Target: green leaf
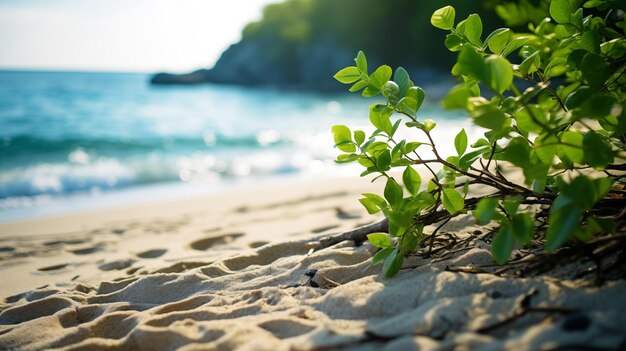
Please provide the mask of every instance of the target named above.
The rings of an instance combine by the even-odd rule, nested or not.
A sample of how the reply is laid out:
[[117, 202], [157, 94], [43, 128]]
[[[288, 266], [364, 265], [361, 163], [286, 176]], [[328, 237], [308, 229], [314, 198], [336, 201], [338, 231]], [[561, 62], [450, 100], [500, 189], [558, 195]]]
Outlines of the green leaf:
[[410, 97], [416, 100], [417, 102], [417, 111], [420, 108], [425, 98], [425, 93], [423, 89], [421, 87], [417, 86], [413, 86], [409, 88], [405, 94], [405, 97]]
[[399, 111], [407, 114], [411, 116], [415, 117], [418, 109], [418, 104], [416, 100], [410, 97], [403, 97], [398, 103], [396, 107]]
[[436, 27], [443, 30], [448, 30], [452, 29], [454, 25], [455, 15], [455, 9], [451, 6], [446, 6], [435, 11], [431, 17], [431, 24]]
[[496, 55], [490, 55], [485, 61], [485, 65], [487, 69], [489, 79], [488, 81], [489, 85], [495, 92], [500, 93], [509, 88], [513, 80], [513, 72], [512, 67], [508, 60], [500, 56]]
[[488, 147], [483, 147], [465, 154], [459, 159], [459, 167], [464, 170], [466, 170], [484, 153], [491, 149], [491, 147], [487, 146]]
[[349, 92], [355, 92], [360, 90], [368, 86], [368, 82], [362, 80], [357, 82], [354, 85], [349, 88]]
[[363, 97], [371, 97], [379, 95], [381, 92], [381, 90], [369, 84], [368, 85], [363, 91], [362, 94]]
[[521, 64], [519, 64], [518, 69], [522, 74], [527, 75], [531, 74], [537, 71], [541, 63], [541, 58], [539, 51], [534, 51], [523, 60]]
[[588, 100], [595, 94], [596, 91], [597, 90], [587, 86], [583, 86], [570, 93], [565, 100], [565, 104], [568, 109], [573, 109], [581, 106], [584, 102]]
[[538, 133], [543, 131], [543, 126], [547, 125], [548, 121], [547, 122], [548, 112], [539, 105], [530, 104], [525, 106], [525, 108], [518, 110], [515, 114], [515, 119], [519, 128], [525, 132], [534, 132]]
[[373, 233], [367, 235], [368, 240], [374, 247], [383, 248], [392, 247], [393, 245], [390, 238], [388, 234], [384, 233]]
[[545, 249], [549, 252], [553, 251], [560, 247], [568, 240], [569, 240], [579, 225], [583, 212], [573, 201], [570, 197], [560, 194], [552, 204], [548, 220], [548, 227], [546, 237]]
[[409, 254], [413, 252], [419, 243], [420, 241], [418, 237], [412, 232], [407, 232], [402, 236], [401, 241], [402, 252], [406, 254]]
[[521, 47], [527, 43], [531, 38], [528, 36], [519, 36], [510, 41], [505, 47], [500, 54], [504, 57], [508, 56], [508, 55]]
[[513, 138], [505, 148], [502, 157], [503, 159], [510, 162], [519, 167], [526, 167], [530, 162], [531, 147], [528, 142], [522, 137]]
[[345, 84], [350, 84], [355, 82], [359, 80], [361, 76], [361, 73], [357, 67], [353, 66], [349, 66], [337, 72], [333, 77], [338, 81]]
[[338, 155], [338, 157], [336, 161], [338, 163], [349, 163], [357, 160], [359, 156], [359, 155], [358, 155], [354, 153], [350, 154], [344, 154]]
[[614, 219], [591, 216], [587, 218], [587, 223], [591, 230], [597, 233], [608, 233], [615, 234], [617, 230], [617, 227]]
[[406, 142], [405, 140], [402, 140], [396, 144], [393, 148], [391, 152], [392, 158], [392, 160], [397, 160], [403, 155], [402, 152], [403, 149]]
[[583, 102], [579, 108], [572, 110], [572, 114], [575, 119], [579, 120], [583, 118], [589, 118], [596, 119], [605, 118], [611, 115], [611, 112], [616, 101], [614, 97], [608, 94], [604, 93], [595, 94]]
[[485, 61], [481, 55], [473, 49], [469, 47], [464, 47], [460, 52], [457, 59], [457, 64], [459, 69], [462, 74], [475, 78], [477, 80], [485, 82], [489, 82], [489, 76], [488, 69], [486, 66]]
[[344, 152], [346, 152], [351, 153], [356, 151], [356, 146], [350, 141], [345, 141], [335, 145], [337, 148]]
[[581, 70], [584, 78], [590, 86], [595, 88], [599, 88], [603, 87], [606, 81], [611, 74], [611, 73], [602, 56], [593, 53], [589, 53], [584, 56], [581, 65]]
[[502, 205], [506, 213], [512, 216], [512, 215], [516, 214], [518, 209], [521, 202], [521, 198], [518, 196], [508, 196], [502, 201]]
[[389, 255], [385, 261], [383, 268], [383, 273], [385, 277], [393, 277], [399, 272], [402, 267], [403, 261], [403, 255], [397, 250], [399, 249], [394, 249]]
[[575, 26], [581, 28], [584, 26], [583, 21], [583, 10], [582, 8], [578, 8], [570, 18], [570, 21], [574, 27]]
[[350, 129], [347, 126], [343, 125], [336, 125], [332, 127], [332, 131], [334, 138], [335, 143], [337, 144], [348, 141], [352, 141]]
[[376, 194], [370, 193], [363, 193], [362, 195], [371, 200], [377, 206], [382, 209], [387, 207], [387, 203], [383, 198]]
[[534, 232], [534, 223], [529, 213], [518, 213], [513, 216], [512, 221], [512, 229], [513, 237], [519, 242], [526, 245], [530, 243], [532, 239]]
[[579, 132], [569, 130], [564, 132], [560, 136], [561, 142], [558, 148], [558, 153], [564, 155], [569, 160], [580, 164], [584, 162], [583, 139], [583, 134]]
[[384, 150], [378, 154], [376, 161], [376, 165], [379, 171], [383, 172], [388, 170], [390, 169], [391, 159], [391, 155], [389, 150], [387, 149]]
[[590, 1], [585, 1], [583, 5], [584, 8], [592, 8], [600, 6], [606, 3], [606, 0], [588, 0]]
[[614, 159], [614, 155], [610, 145], [597, 133], [593, 131], [589, 131], [583, 136], [584, 157], [588, 164], [599, 169], [604, 169], [608, 163], [612, 163]]
[[442, 189], [442, 200], [444, 208], [451, 214], [454, 214], [464, 209], [464, 201], [462, 195], [453, 189]]
[[487, 37], [485, 41], [491, 51], [495, 54], [500, 54], [511, 39], [512, 31], [508, 28], [499, 28], [494, 31]]
[[389, 220], [389, 234], [395, 237], [399, 237], [405, 234], [410, 224], [410, 218], [408, 218], [402, 213], [396, 213], [393, 211], [388, 211], [387, 215]]
[[[596, 195], [596, 190], [591, 179], [586, 176], [578, 176], [569, 183], [563, 183], [559, 185], [560, 193], [569, 198], [582, 210], [592, 209], [595, 200], [603, 197], [607, 193], [603, 191]], [[611, 184], [609, 182], [609, 190]], [[601, 191], [605, 189], [597, 189]]]
[[364, 147], [365, 151], [370, 154], [372, 155], [377, 154], [382, 151], [387, 149], [390, 147], [387, 143], [380, 141], [375, 141], [367, 146], [366, 148], [364, 144]]
[[474, 123], [480, 126], [494, 131], [499, 132], [510, 125], [510, 118], [506, 117], [503, 111], [495, 103], [487, 101], [481, 98], [471, 98], [470, 101], [469, 112], [474, 121]]
[[399, 204], [402, 200], [403, 196], [403, 191], [399, 184], [392, 178], [388, 178], [384, 190], [384, 196], [391, 206], [395, 206]]
[[375, 202], [370, 199], [366, 198], [362, 198], [358, 201], [362, 204], [369, 214], [374, 214], [380, 211], [380, 209], [376, 204]]
[[558, 139], [553, 134], [546, 133], [537, 137], [534, 144], [533, 148], [536, 154], [543, 164], [547, 165], [551, 165], [558, 148]]
[[483, 28], [482, 22], [480, 16], [476, 14], [472, 14], [465, 20], [465, 35], [470, 42], [478, 46], [482, 45], [480, 38], [482, 34]]
[[463, 21], [458, 22], [456, 26], [456, 33], [457, 33], [463, 36], [465, 35], [465, 25], [467, 20], [461, 20]]
[[337, 146], [341, 150], [345, 152], [355, 152], [356, 148], [352, 142], [351, 133], [350, 129], [343, 125], [336, 125], [332, 127], [332, 131], [334, 138], [336, 148]]
[[387, 65], [383, 65], [376, 69], [376, 71], [371, 74], [369, 78], [370, 87], [371, 85], [377, 89], [382, 91], [384, 85], [388, 82], [391, 77], [392, 73], [392, 69]]
[[446, 36], [444, 43], [447, 49], [448, 48], [451, 52], [460, 51], [462, 47], [463, 40], [459, 35], [452, 33]]
[[412, 83], [407, 72], [404, 68], [400, 67], [398, 67], [395, 72], [394, 75], [394, 80], [397, 84], [399, 87], [399, 92], [398, 96], [399, 96], [403, 97], [411, 86], [412, 86]]
[[504, 264], [508, 260], [513, 249], [514, 239], [512, 227], [510, 223], [507, 223], [502, 225], [498, 231], [493, 238], [492, 243], [492, 255], [495, 261], [500, 264]]
[[393, 112], [393, 109], [389, 108], [385, 105], [379, 105], [371, 105], [370, 110], [369, 118], [371, 123], [377, 128], [389, 134], [392, 132], [393, 125], [390, 120], [390, 117]]
[[613, 184], [612, 178], [607, 176], [607, 177], [595, 179], [592, 180], [592, 185], [594, 189], [593, 194], [593, 203], [597, 202], [606, 196], [612, 188]]
[[552, 0], [550, 3], [549, 11], [552, 18], [558, 23], [569, 23], [571, 14], [572, 11], [568, 0]]
[[368, 74], [368, 69], [366, 57], [363, 51], [359, 51], [356, 58], [355, 59], [356, 64], [359, 71], [365, 74]]
[[[467, 105], [467, 101], [469, 97], [476, 96], [465, 84], [458, 84], [450, 89], [442, 102], [445, 109], [465, 109]], [[476, 84], [475, 87], [479, 87]]]
[[359, 144], [359, 146], [364, 143], [365, 138], [365, 134], [364, 132], [359, 130], [355, 130], [354, 133], [354, 139], [358, 146]]
[[466, 133], [464, 129], [462, 129], [456, 136], [454, 140], [454, 142], [455, 148], [459, 156], [462, 156], [465, 152], [467, 148], [468, 140], [467, 134]]
[[584, 32], [581, 37], [578, 43], [580, 48], [580, 49], [597, 54], [601, 53], [600, 52], [600, 41], [601, 43], [600, 34], [597, 26], [593, 26], [593, 28]]
[[375, 166], [374, 165], [374, 164], [371, 160], [364, 156], [360, 156], [357, 160], [358, 163], [363, 166], [367, 168]]
[[403, 149], [403, 153], [406, 154], [410, 153], [417, 149], [419, 146], [424, 145], [427, 143], [419, 142], [410, 142], [406, 144], [405, 145]]
[[563, 57], [557, 57], [550, 61], [549, 63], [546, 67], [544, 71], [544, 75], [547, 77], [554, 77], [559, 76], [563, 74], [567, 71], [567, 59]]
[[487, 224], [496, 217], [497, 213], [496, 209], [498, 205], [498, 200], [494, 198], [482, 198], [478, 203], [475, 209], [472, 213], [476, 219], [478, 223], [482, 225]]
[[375, 254], [372, 258], [372, 265], [376, 265], [386, 260], [389, 256], [394, 250], [394, 248], [392, 247], [388, 247], [381, 250]]
[[436, 127], [436, 123], [435, 121], [430, 119], [426, 119], [423, 124], [424, 126], [424, 130], [427, 132], [429, 132]]
[[408, 165], [403, 173], [403, 182], [406, 188], [411, 195], [415, 196], [419, 191], [421, 184], [421, 177], [419, 173], [414, 169]]

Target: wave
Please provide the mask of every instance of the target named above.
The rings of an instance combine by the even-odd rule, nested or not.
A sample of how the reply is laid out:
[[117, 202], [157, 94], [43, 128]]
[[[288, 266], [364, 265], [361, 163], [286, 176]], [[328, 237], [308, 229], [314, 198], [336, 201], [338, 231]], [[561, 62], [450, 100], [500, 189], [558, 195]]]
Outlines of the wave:
[[23, 167], [14, 167], [0, 172], [0, 199], [20, 197], [35, 197], [44, 195], [61, 196], [76, 193], [97, 193], [110, 190], [156, 183], [181, 182], [191, 182], [216, 183], [223, 179], [298, 173], [321, 172], [327, 167], [333, 167], [332, 161], [321, 159], [309, 154], [296, 151], [274, 150], [269, 149], [233, 156], [203, 152], [195, 152], [188, 155], [154, 154], [137, 155], [123, 159], [108, 157], [91, 158], [80, 150], [74, 151], [69, 157], [74, 161], [39, 163]]
[[281, 139], [278, 133], [270, 130], [262, 131], [252, 135], [232, 136], [207, 132], [199, 136], [155, 137], [104, 139], [97, 139], [86, 137], [68, 137], [61, 139], [51, 139], [27, 136], [6, 137], [0, 140], [0, 155], [5, 162], [21, 156], [40, 155], [49, 155], [53, 153], [65, 153], [79, 147], [88, 150], [93, 150], [110, 154], [119, 153], [148, 152], [154, 150], [172, 150], [179, 149], [184, 150], [195, 149], [202, 150], [226, 148], [255, 148], [281, 145], [288, 141]]

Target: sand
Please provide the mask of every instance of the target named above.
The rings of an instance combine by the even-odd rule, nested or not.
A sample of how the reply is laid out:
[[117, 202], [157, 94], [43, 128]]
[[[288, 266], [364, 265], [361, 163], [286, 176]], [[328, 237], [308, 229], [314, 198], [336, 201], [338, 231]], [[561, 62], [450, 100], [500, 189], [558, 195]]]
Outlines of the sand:
[[[0, 225], [0, 350], [336, 350], [614, 350], [626, 348], [626, 281], [610, 279], [599, 286], [564, 272], [522, 278], [497, 273], [489, 252], [489, 240], [477, 240], [447, 256], [424, 258], [416, 255], [406, 259], [405, 267], [395, 279], [380, 276], [381, 267], [369, 264], [375, 248], [346, 241], [325, 249], [316, 249], [317, 239], [381, 220], [380, 216], [369, 216], [356, 201], [360, 192], [378, 190], [382, 185], [359, 179], [334, 179], [282, 185], [196, 198]], [[494, 227], [476, 227], [470, 215], [457, 217], [441, 231], [441, 235], [484, 236]]]

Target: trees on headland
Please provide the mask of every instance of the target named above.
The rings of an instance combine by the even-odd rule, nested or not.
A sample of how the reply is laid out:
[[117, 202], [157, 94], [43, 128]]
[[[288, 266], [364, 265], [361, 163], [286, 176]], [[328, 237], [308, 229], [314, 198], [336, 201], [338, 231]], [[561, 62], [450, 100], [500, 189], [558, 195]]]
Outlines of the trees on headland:
[[[444, 34], [427, 24], [429, 16], [440, 5], [438, 0], [340, 0], [288, 0], [284, 2], [267, 6], [260, 21], [248, 24], [242, 31], [242, 40], [225, 51], [212, 70], [205, 69], [184, 75], [159, 74], [152, 79], [154, 83], [176, 83], [185, 84], [209, 82], [257, 86], [270, 86], [319, 90], [336, 90], [338, 85], [329, 77], [359, 50], [365, 50], [373, 64], [385, 62], [393, 66], [402, 66], [415, 75], [427, 77], [434, 72], [447, 73], [452, 60], [443, 44]], [[485, 1], [454, 0], [453, 4], [461, 16], [471, 11], [482, 10], [484, 24], [487, 29], [494, 28], [498, 22], [492, 7]]]

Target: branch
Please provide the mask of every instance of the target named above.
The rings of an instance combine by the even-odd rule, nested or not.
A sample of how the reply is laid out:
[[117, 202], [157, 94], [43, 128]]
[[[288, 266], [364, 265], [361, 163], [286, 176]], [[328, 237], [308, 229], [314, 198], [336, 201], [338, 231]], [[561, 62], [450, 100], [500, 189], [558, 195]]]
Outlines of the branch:
[[[379, 222], [357, 228], [353, 230], [336, 234], [323, 238], [316, 242], [311, 243], [310, 247], [316, 250], [327, 248], [341, 242], [350, 240], [355, 242], [358, 245], [366, 241], [368, 234], [379, 232], [388, 232], [389, 220], [386, 218]], [[456, 215], [452, 215], [446, 210], [439, 210], [420, 215], [417, 219], [417, 222], [426, 225], [436, 223], [453, 217]], [[474, 209], [479, 200], [484, 197], [478, 197], [465, 200], [465, 206], [466, 210], [470, 210]]]
[[615, 170], [626, 171], [626, 164], [611, 164], [607, 165], [606, 169]]
[[329, 247], [341, 242], [350, 240], [354, 241], [357, 246], [367, 240], [367, 235], [376, 232], [388, 232], [388, 225], [389, 223], [387, 217], [381, 221], [372, 224], [359, 227], [353, 230], [332, 235], [321, 239], [317, 242], [312, 243], [311, 247], [317, 250]]

